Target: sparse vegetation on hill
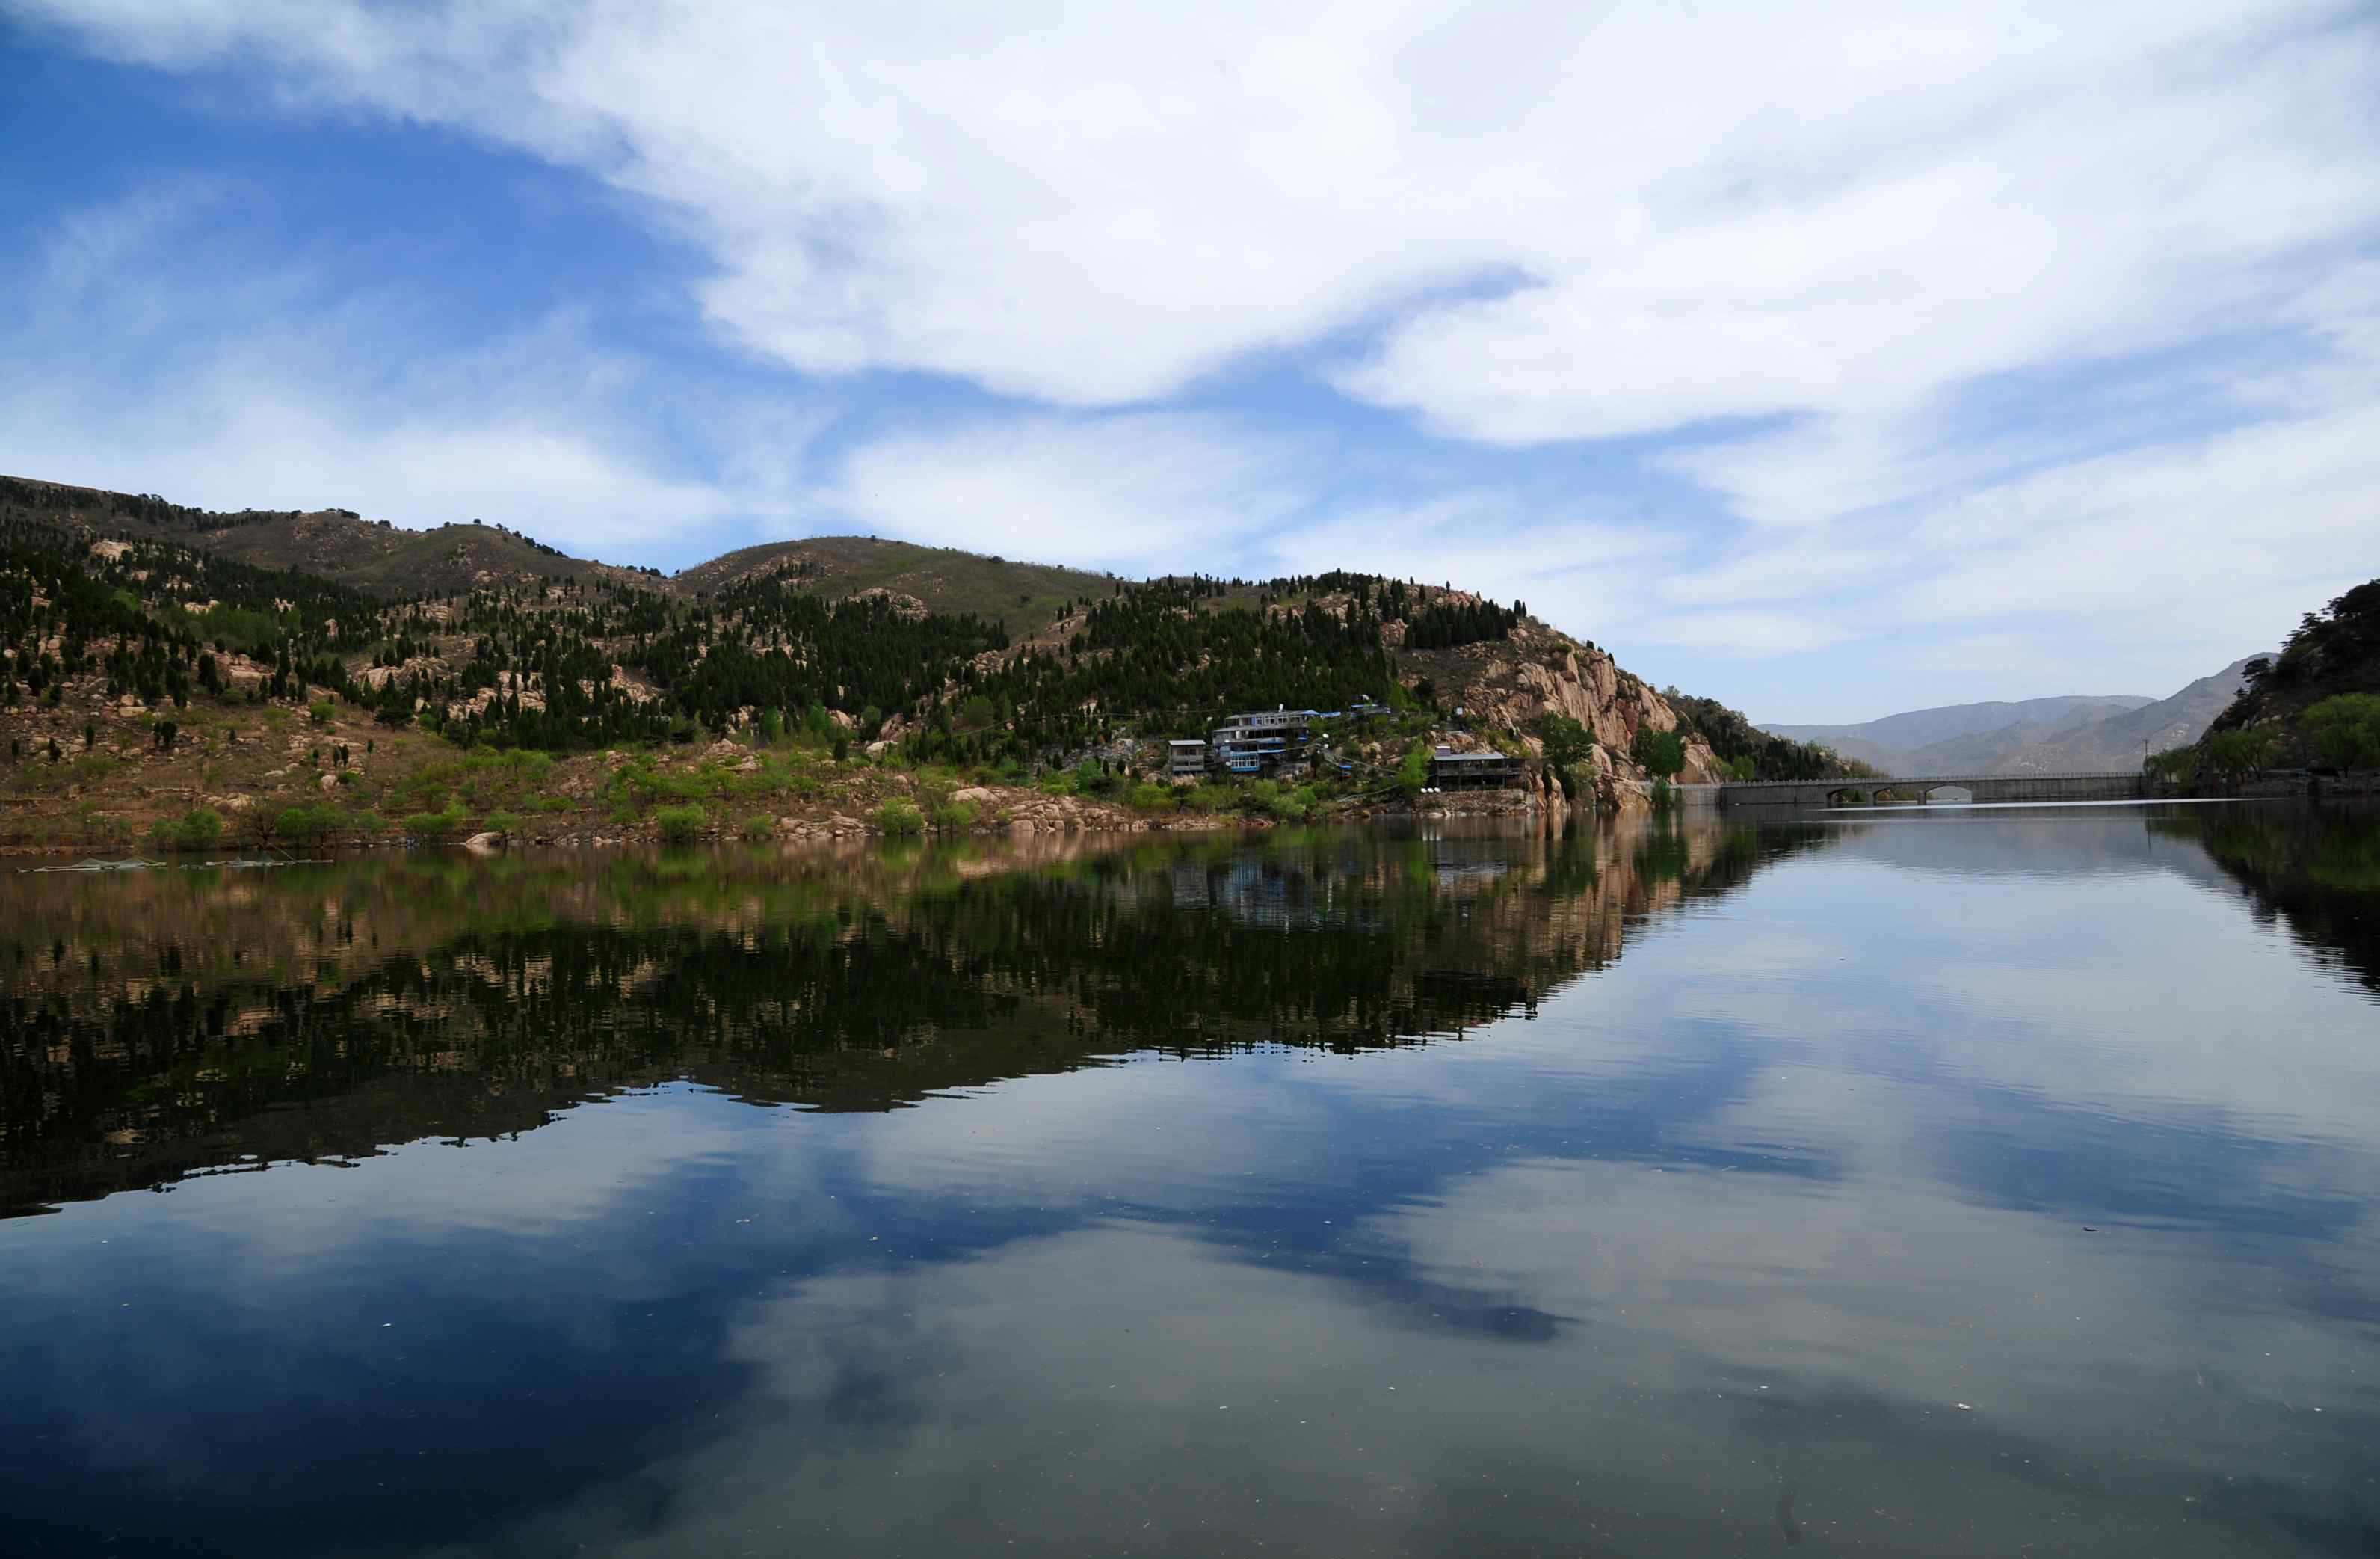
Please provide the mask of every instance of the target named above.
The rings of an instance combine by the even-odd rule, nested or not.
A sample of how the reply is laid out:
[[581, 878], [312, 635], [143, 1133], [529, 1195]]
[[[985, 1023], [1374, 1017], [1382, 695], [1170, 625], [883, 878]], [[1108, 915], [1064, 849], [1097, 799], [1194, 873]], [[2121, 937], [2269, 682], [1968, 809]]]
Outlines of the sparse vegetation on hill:
[[[215, 515], [140, 497], [0, 479], [0, 711], [7, 721], [11, 837], [189, 848], [350, 840], [394, 830], [422, 838], [639, 827], [671, 834], [762, 833], [789, 809], [953, 830], [1005, 821], [994, 786], [1038, 781], [1033, 806], [1082, 815], [1292, 820], [1359, 798], [1419, 793], [1412, 755], [1437, 740], [1537, 755], [1549, 715], [1570, 720], [1579, 738], [1557, 764], [1564, 794], [1619, 798], [1614, 784], [1647, 771], [1697, 781], [1722, 772], [1708, 737], [1750, 729], [1731, 711], [1680, 699], [1678, 712], [1594, 649], [1472, 592], [1345, 572], [1253, 581], [1180, 577], [1142, 583], [897, 543], [836, 539], [747, 551], [674, 579], [575, 559], [494, 526], [395, 533], [346, 513]], [[1333, 728], [1332, 768], [1310, 785], [1166, 784], [1157, 741], [1205, 731], [1233, 709], [1350, 707], [1378, 700], [1380, 714]], [[396, 541], [341, 557], [338, 578], [243, 561], [323, 535], [351, 540], [363, 530]], [[379, 566], [451, 531], [471, 544], [395, 599]], [[1763, 737], [1790, 773], [1829, 761], [1827, 754]]]
[[880, 591], [914, 601], [931, 613], [973, 616], [999, 625], [1015, 639], [1047, 629], [1068, 602], [1086, 601], [1111, 591], [1116, 581], [1103, 574], [872, 538], [830, 537], [776, 542], [741, 549], [681, 572], [667, 582], [672, 591], [683, 596], [718, 595], [747, 580], [771, 579], [831, 599]]
[[215, 512], [172, 504], [161, 498], [0, 477], [0, 522], [18, 520], [89, 540], [123, 536], [168, 542], [261, 567], [297, 570], [389, 601], [459, 592], [506, 582], [608, 579], [661, 584], [657, 570], [620, 567], [582, 560], [504, 527], [472, 521], [414, 531], [367, 520], [349, 510]]

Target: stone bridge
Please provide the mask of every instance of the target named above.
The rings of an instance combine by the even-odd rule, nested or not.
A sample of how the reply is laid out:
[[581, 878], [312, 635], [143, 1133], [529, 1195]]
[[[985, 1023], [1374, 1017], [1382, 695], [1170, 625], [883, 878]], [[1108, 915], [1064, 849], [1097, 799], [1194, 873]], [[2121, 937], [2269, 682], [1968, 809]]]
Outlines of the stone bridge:
[[1823, 808], [1841, 805], [1946, 802], [2048, 802], [2140, 798], [2149, 794], [2140, 771], [2124, 772], [2016, 775], [1973, 775], [1889, 776], [1876, 778], [1734, 782], [1678, 787], [1682, 798], [1727, 807]]

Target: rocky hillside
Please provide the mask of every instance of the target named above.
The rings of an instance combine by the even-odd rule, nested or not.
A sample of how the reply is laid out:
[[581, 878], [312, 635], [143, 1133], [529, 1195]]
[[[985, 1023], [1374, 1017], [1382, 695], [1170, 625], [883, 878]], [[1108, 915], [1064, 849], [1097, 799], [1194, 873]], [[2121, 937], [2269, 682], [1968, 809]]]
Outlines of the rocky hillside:
[[[1645, 799], [1651, 778], [1828, 773], [1832, 754], [1755, 734], [1735, 711], [1649, 688], [1594, 644], [1472, 592], [1346, 572], [1253, 582], [1191, 578], [1141, 582], [863, 539], [827, 539], [736, 554], [675, 579], [568, 557], [495, 526], [398, 532], [343, 513], [212, 515], [150, 498], [0, 479], [0, 705], [18, 836], [145, 835], [179, 803], [265, 834], [455, 833], [549, 802], [584, 836], [689, 812], [698, 830], [862, 827], [876, 808], [917, 799], [908, 816], [1034, 821], [1053, 796], [1069, 820], [1109, 817], [1108, 809], [1295, 817], [1415, 798], [1433, 744], [1545, 759], [1540, 786], [1616, 805]], [[1203, 735], [1225, 713], [1275, 707], [1371, 711], [1330, 728], [1326, 763], [1281, 786], [1161, 786], [1165, 738]], [[952, 804], [953, 790], [1030, 786], [1031, 805]], [[484, 775], [456, 756], [492, 752], [554, 761]], [[295, 555], [328, 571], [259, 565]], [[887, 774], [935, 773], [924, 789]]]
[[[1684, 743], [1684, 766], [1676, 778], [1684, 783], [1709, 783], [1724, 777], [1721, 759], [1705, 736], [1683, 719], [1669, 700], [1621, 667], [1609, 652], [1526, 617], [1499, 639], [1436, 650], [1405, 652], [1399, 666], [1416, 688], [1426, 682], [1435, 700], [1450, 710], [1461, 708], [1465, 726], [1540, 757], [1546, 749], [1540, 729], [1548, 715], [1576, 720], [1591, 739], [1595, 785], [1600, 793], [1611, 795], [1614, 782], [1644, 777], [1631, 758], [1640, 731], [1680, 732]], [[1484, 740], [1457, 745], [1488, 746]]]

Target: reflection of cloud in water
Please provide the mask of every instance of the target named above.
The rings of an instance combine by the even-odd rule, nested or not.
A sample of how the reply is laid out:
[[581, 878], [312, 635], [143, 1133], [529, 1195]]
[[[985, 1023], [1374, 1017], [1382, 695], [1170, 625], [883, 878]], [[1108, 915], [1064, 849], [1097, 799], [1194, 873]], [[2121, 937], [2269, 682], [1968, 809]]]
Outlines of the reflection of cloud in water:
[[[2363, 1464], [2380, 1426], [2367, 1342], [2380, 1309], [2373, 1207], [2380, 1078], [2352, 984], [2319, 977], [2189, 872], [1954, 865], [2066, 846], [2030, 821], [2013, 845], [1965, 822], [1933, 870], [1910, 869], [1922, 823], [1891, 847], [1767, 855], [1738, 833], [1651, 830], [1587, 863], [1587, 887], [1539, 892], [1527, 871], [1453, 895], [1398, 867], [1378, 881], [1415, 894], [1378, 966], [1403, 983], [1401, 1013], [1460, 1012], [1484, 1043], [1350, 1052], [1262, 1040], [1218, 1065], [1151, 1047], [1115, 1066], [987, 1080], [890, 1114], [763, 1111], [684, 1090], [613, 1102], [491, 1148], [412, 1147], [354, 1170], [274, 1170], [0, 1225], [0, 1280], [18, 1318], [0, 1427], [41, 1423], [66, 1489], [95, 1467], [117, 1491], [175, 1490], [177, 1522], [294, 1508], [473, 1553], [983, 1552], [1624, 1553], [1760, 1553], [1798, 1532], [1814, 1553], [2366, 1553], [2380, 1524]], [[1083, 1014], [1128, 991], [1150, 944], [1066, 956], [1077, 932], [1163, 923], [1166, 876], [968, 891], [922, 907], [918, 948], [973, 949], [986, 993], [1044, 959]], [[1292, 996], [1279, 921], [1219, 947]], [[737, 949], [709, 942], [680, 989], [732, 993]], [[1676, 872], [1699, 884], [1692, 913], [1648, 920]], [[118, 1290], [173, 1324], [109, 1330]], [[105, 1394], [74, 1389], [76, 1346], [117, 1382]], [[1044, 1020], [1023, 1003], [979, 1018], [999, 1035]], [[313, 1506], [265, 1470], [302, 1465], [321, 1487]]]
[[[496, 1553], [566, 1552], [579, 1542], [624, 1556], [728, 1553], [758, 1537], [811, 1553], [976, 1552], [1014, 1541], [1040, 1552], [1439, 1553], [1581, 1544], [1592, 1552], [1756, 1552], [1777, 1543], [1779, 1487], [1796, 1486], [1793, 1519], [1835, 1547], [1896, 1553], [2102, 1553], [2111, 1508], [2140, 1552], [2187, 1554], [2293, 1552], [2288, 1535], [2243, 1525], [2239, 1479], [2271, 1498], [2264, 1448], [2289, 1421], [2277, 1396], [2320, 1386], [2340, 1358], [2291, 1359], [2263, 1381], [2190, 1387], [2193, 1355], [2117, 1250], [2060, 1258], [2053, 1236], [2017, 1218], [1930, 1204], [1796, 1208], [1815, 1224], [1797, 1237], [1758, 1190], [1703, 1175], [1532, 1163], [1474, 1183], [1444, 1205], [1394, 1213], [1366, 1236], [1419, 1247], [1451, 1285], [1506, 1284], [1581, 1321], [1558, 1345], [1439, 1327], [1365, 1303], [1360, 1284], [1281, 1262], [1222, 1259], [1206, 1244], [1114, 1222], [1014, 1244], [976, 1261], [828, 1277], [747, 1305], [730, 1345], [755, 1382], [704, 1447], [664, 1458], [488, 1543]], [[1852, 1275], [1862, 1261], [1908, 1279], [1912, 1312], [1876, 1313]]]

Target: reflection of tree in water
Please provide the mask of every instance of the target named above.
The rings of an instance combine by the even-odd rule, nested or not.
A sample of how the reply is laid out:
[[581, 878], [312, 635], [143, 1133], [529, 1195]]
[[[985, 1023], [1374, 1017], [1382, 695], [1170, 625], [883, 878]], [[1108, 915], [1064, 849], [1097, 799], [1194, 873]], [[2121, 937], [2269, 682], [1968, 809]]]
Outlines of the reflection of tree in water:
[[2380, 992], [2380, 810], [2252, 806], [2185, 810], [2150, 822], [2158, 835], [2194, 843], [2243, 888], [2262, 917], [2280, 919], [2302, 945], [2345, 970], [2367, 990]]
[[1845, 830], [1813, 823], [1774, 824], [1761, 828], [1742, 824], [1700, 830], [1673, 814], [1657, 815], [1646, 831], [1638, 836], [1632, 859], [1633, 873], [1641, 883], [1694, 882], [1696, 896], [1707, 896], [1741, 887], [1763, 866], [1786, 858], [1822, 848], [1849, 836]]
[[[686, 1077], [751, 1099], [829, 1109], [888, 1109], [949, 1089], [1081, 1066], [1129, 1050], [1208, 1054], [1267, 1043], [1360, 1051], [1456, 1034], [1519, 1011], [1618, 952], [1624, 924], [1688, 898], [1731, 892], [1768, 857], [1817, 840], [1670, 822], [1649, 850], [1606, 827], [1524, 836], [1424, 838], [1330, 832], [1132, 846], [1055, 865], [1001, 871], [961, 855], [898, 854], [803, 877], [772, 858], [633, 858], [478, 874], [372, 862], [194, 884], [188, 878], [44, 884], [14, 923], [64, 928], [41, 944], [0, 942], [0, 1212], [246, 1163], [370, 1153], [382, 1143], [528, 1130], [574, 1102], [609, 1090]], [[889, 883], [868, 872], [889, 859], [907, 873]]]

